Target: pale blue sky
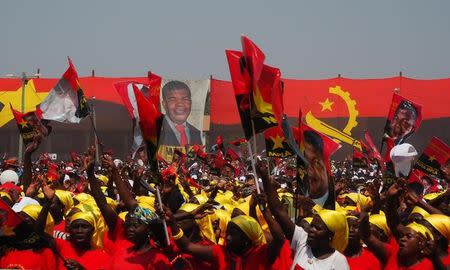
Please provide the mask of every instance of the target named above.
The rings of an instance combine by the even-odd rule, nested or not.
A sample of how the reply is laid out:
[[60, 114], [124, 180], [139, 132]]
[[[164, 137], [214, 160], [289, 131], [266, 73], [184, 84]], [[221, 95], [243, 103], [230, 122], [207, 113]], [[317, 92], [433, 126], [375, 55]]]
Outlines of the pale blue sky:
[[415, 0], [293, 1], [193, 1], [91, 1], [35, 1], [15, 0], [2, 2], [0, 8], [0, 76], [10, 73], [18, 74], [22, 71], [33, 74], [39, 66], [44, 77], [59, 77], [67, 66], [66, 56], [71, 56], [81, 76], [90, 75], [90, 70], [95, 68], [97, 76], [145, 76], [148, 69], [166, 77], [189, 79], [206, 78], [211, 74], [220, 79], [230, 79], [224, 52], [225, 48], [240, 49], [240, 34], [246, 34], [257, 43], [267, 56], [267, 63], [280, 68], [284, 77], [304, 79], [316, 79], [333, 77], [340, 73], [345, 77], [370, 78], [396, 76], [400, 70], [407, 76], [419, 78], [450, 78], [450, 1]]

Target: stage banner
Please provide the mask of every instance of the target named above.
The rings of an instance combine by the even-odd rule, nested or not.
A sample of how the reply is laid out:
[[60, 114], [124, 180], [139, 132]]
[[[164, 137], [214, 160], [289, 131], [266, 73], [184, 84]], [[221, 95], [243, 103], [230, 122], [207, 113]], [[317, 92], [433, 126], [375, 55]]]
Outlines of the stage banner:
[[[381, 143], [385, 124], [391, 106], [393, 93], [397, 93], [406, 99], [412, 104], [421, 104], [421, 128], [415, 127], [414, 134], [410, 135], [406, 141], [413, 144], [420, 150], [432, 136], [438, 136], [445, 141], [450, 141], [450, 127], [448, 123], [450, 112], [447, 107], [450, 102], [450, 79], [419, 80], [405, 77], [396, 77], [380, 79], [352, 79], [340, 77], [320, 80], [305, 80], [283, 79], [284, 89], [283, 97], [284, 103], [284, 112], [289, 118], [290, 123], [296, 123], [297, 114], [300, 107], [303, 112], [305, 124], [332, 138], [345, 147], [341, 153], [348, 155], [352, 153], [354, 147], [360, 151], [362, 150], [360, 138], [364, 138], [364, 133], [367, 129], [374, 137], [376, 144]], [[229, 134], [230, 139], [240, 136], [243, 132], [239, 132], [239, 114], [233, 101], [233, 92], [231, 82], [213, 79], [211, 83], [211, 130], [220, 129], [220, 132]]]

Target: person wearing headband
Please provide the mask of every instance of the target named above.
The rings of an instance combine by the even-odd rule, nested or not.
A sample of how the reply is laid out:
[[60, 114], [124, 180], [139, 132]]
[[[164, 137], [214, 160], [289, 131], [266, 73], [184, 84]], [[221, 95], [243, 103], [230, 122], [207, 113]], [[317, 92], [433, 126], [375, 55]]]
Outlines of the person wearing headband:
[[85, 269], [101, 269], [108, 265], [110, 258], [108, 254], [97, 246], [98, 231], [96, 218], [92, 212], [77, 212], [70, 217], [69, 232], [70, 236], [69, 241], [60, 239], [56, 239], [56, 248], [65, 260], [64, 262], [61, 258], [57, 258], [57, 269], [71, 269], [71, 267], [76, 268], [81, 266]]
[[146, 206], [140, 206], [133, 196], [120, 175], [111, 157], [106, 155], [102, 156], [103, 167], [109, 170], [110, 178], [116, 185], [120, 197], [128, 211], [124, 222], [109, 204], [101, 190], [100, 185], [94, 174], [94, 153], [91, 153], [90, 160], [87, 170], [88, 179], [94, 199], [103, 217], [108, 228], [108, 232], [104, 238], [104, 249], [111, 257], [109, 264], [109, 269], [171, 269], [170, 263], [162, 248], [165, 242], [162, 224], [157, 214]]
[[450, 217], [445, 215], [439, 214], [433, 214], [424, 218], [421, 222], [426, 227], [432, 232], [434, 239], [437, 251], [436, 253], [439, 258], [442, 262], [442, 264], [448, 268], [450, 264], [450, 256], [449, 252], [450, 248], [449, 246], [450, 234]]
[[[216, 238], [211, 220], [211, 216], [207, 210], [211, 208], [211, 205], [205, 204], [202, 205], [190, 203], [184, 203], [176, 213], [177, 223], [191, 242], [205, 246], [210, 246], [216, 243]], [[190, 254], [179, 251], [173, 255], [172, 264], [176, 267], [183, 269], [189, 268], [192, 269], [211, 269], [212, 265], [195, 257]]]
[[359, 229], [359, 218], [355, 216], [347, 216], [347, 222], [349, 227], [349, 231], [348, 244], [343, 254], [347, 257], [347, 259], [350, 269], [381, 270], [381, 264], [374, 254], [362, 245], [361, 237]]
[[386, 219], [389, 229], [393, 236], [389, 243], [383, 242], [373, 236], [369, 228], [369, 219], [366, 213], [366, 218], [362, 218], [361, 227], [363, 241], [379, 260], [385, 269], [433, 269], [434, 258], [432, 262], [429, 258], [432, 252], [431, 248], [432, 246], [433, 236], [429, 229], [422, 225], [415, 222], [410, 223], [406, 226], [402, 225], [397, 211], [399, 207], [398, 197], [403, 190], [401, 183], [397, 182], [390, 187], [387, 191], [386, 215]]
[[284, 209], [278, 197], [273, 179], [269, 177], [264, 165], [258, 164], [257, 169], [258, 176], [262, 177], [265, 192], [267, 192], [269, 205], [270, 209], [278, 223], [279, 223], [286, 237], [291, 242], [290, 249], [294, 252], [293, 263], [290, 269], [341, 269], [346, 270], [350, 268], [343, 253], [348, 243], [348, 226], [345, 215], [337, 211], [325, 209], [319, 207], [311, 222], [310, 228], [307, 233], [302, 227], [295, 224]]
[[[41, 212], [42, 208], [40, 205], [27, 205], [22, 211], [17, 214], [24, 220], [20, 229], [16, 228], [14, 230], [15, 236], [10, 236], [17, 239], [7, 239], [2, 237], [0, 240], [0, 269], [35, 269], [39, 270], [56, 269], [56, 259], [54, 254], [47, 243], [32, 243], [31, 241], [26, 243], [26, 247], [21, 246], [18, 242], [23, 242], [27, 241], [26, 236], [31, 231], [36, 230], [39, 226], [37, 221]], [[41, 218], [44, 222], [44, 223], [41, 229], [51, 233], [53, 230], [53, 219], [49, 214], [45, 219]], [[6, 247], [11, 240], [12, 243], [11, 247], [6, 248]]]
[[[244, 270], [257, 269], [288, 269], [291, 263], [290, 252], [288, 244], [284, 237], [280, 227], [273, 218], [268, 207], [265, 205], [263, 213], [273, 238], [271, 242], [267, 243], [262, 229], [258, 221], [251, 217], [246, 215], [239, 215], [231, 219], [228, 223], [226, 231], [226, 242], [224, 246], [219, 245], [205, 246], [194, 243], [189, 240], [184, 233], [178, 226], [174, 217], [169, 208], [165, 207], [164, 214], [168, 225], [170, 225], [174, 240], [179, 248], [188, 253], [198, 258], [212, 263], [212, 269], [240, 269]], [[264, 205], [262, 197], [259, 204]]]

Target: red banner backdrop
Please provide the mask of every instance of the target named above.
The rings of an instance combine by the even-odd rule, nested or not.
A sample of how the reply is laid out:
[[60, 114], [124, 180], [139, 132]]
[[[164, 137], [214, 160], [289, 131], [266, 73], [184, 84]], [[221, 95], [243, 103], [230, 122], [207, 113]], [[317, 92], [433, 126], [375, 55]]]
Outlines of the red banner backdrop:
[[[345, 118], [349, 116], [349, 111], [354, 107], [358, 112], [358, 117], [386, 117], [388, 113], [394, 91], [398, 91], [403, 96], [423, 106], [423, 120], [450, 117], [450, 79], [420, 80], [403, 77], [395, 77], [382, 79], [359, 79], [337, 78], [318, 80], [305, 80], [283, 79], [284, 85], [284, 111], [290, 117], [295, 117], [300, 107], [305, 114], [310, 111], [315, 117], [323, 119], [340, 117]], [[239, 116], [237, 112], [231, 83], [226, 81], [211, 80], [211, 123], [222, 125], [233, 125], [239, 123]], [[338, 86], [341, 90], [331, 91], [329, 90]]]
[[[394, 91], [413, 102], [421, 105], [423, 121], [418, 131], [408, 140], [421, 150], [434, 135], [448, 144], [450, 140], [450, 79], [418, 80], [405, 77], [394, 77], [382, 79], [359, 79], [335, 78], [320, 80], [304, 80], [284, 79], [284, 110], [293, 125], [297, 125], [297, 114], [300, 107], [307, 123], [317, 129], [322, 129], [332, 134], [347, 146], [363, 136], [365, 130], [369, 130], [377, 146], [379, 145]], [[143, 83], [148, 83], [148, 77], [120, 77], [116, 78], [96, 77], [80, 77], [80, 83], [88, 100], [94, 97], [98, 129], [108, 147], [113, 146], [120, 156], [128, 153], [132, 140], [132, 128], [130, 120], [120, 98], [113, 85], [118, 82], [131, 80]], [[214, 138], [220, 134], [227, 134], [227, 140], [232, 140], [243, 136], [242, 129], [231, 82], [211, 79], [210, 105], [211, 127], [208, 133], [208, 138]], [[8, 103], [12, 103], [18, 111], [21, 107], [21, 79], [0, 79], [0, 106], [0, 152], [17, 153], [18, 134]], [[85, 135], [91, 130], [89, 120], [79, 125], [55, 125], [54, 131], [45, 144], [46, 150], [60, 153], [76, 149], [84, 149], [92, 140]], [[44, 99], [47, 92], [56, 85], [58, 79], [41, 78], [32, 80], [33, 87], [26, 88], [26, 111], [31, 110]], [[58, 146], [58, 140], [65, 141], [65, 146]], [[265, 148], [262, 140], [260, 150]]]

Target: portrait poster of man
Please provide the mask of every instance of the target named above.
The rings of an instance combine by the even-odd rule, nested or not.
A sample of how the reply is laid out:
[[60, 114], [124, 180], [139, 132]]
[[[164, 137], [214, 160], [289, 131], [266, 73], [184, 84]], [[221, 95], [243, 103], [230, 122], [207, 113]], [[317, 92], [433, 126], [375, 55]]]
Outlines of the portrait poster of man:
[[308, 163], [308, 167], [299, 159], [297, 159], [297, 170], [299, 181], [300, 179], [299, 186], [303, 191], [303, 193], [314, 201], [314, 202], [322, 207], [329, 209], [334, 209], [335, 207], [334, 181], [331, 172], [331, 167], [330, 158], [341, 146], [330, 138], [302, 123], [299, 132], [300, 148], [304, 155]]
[[186, 81], [176, 80], [167, 80], [163, 79], [161, 90], [161, 110], [164, 115], [160, 136], [158, 154], [166, 160], [171, 161], [175, 150], [177, 149], [185, 154], [187, 149], [194, 145], [203, 145], [205, 141], [203, 131], [203, 125], [206, 99], [210, 84], [210, 80], [190, 80]]
[[390, 109], [388, 115], [386, 124], [384, 130], [384, 137], [388, 137], [392, 139], [395, 145], [402, 143], [411, 135], [417, 130], [420, 124], [422, 116], [421, 113], [421, 106], [395, 93], [394, 93]]

